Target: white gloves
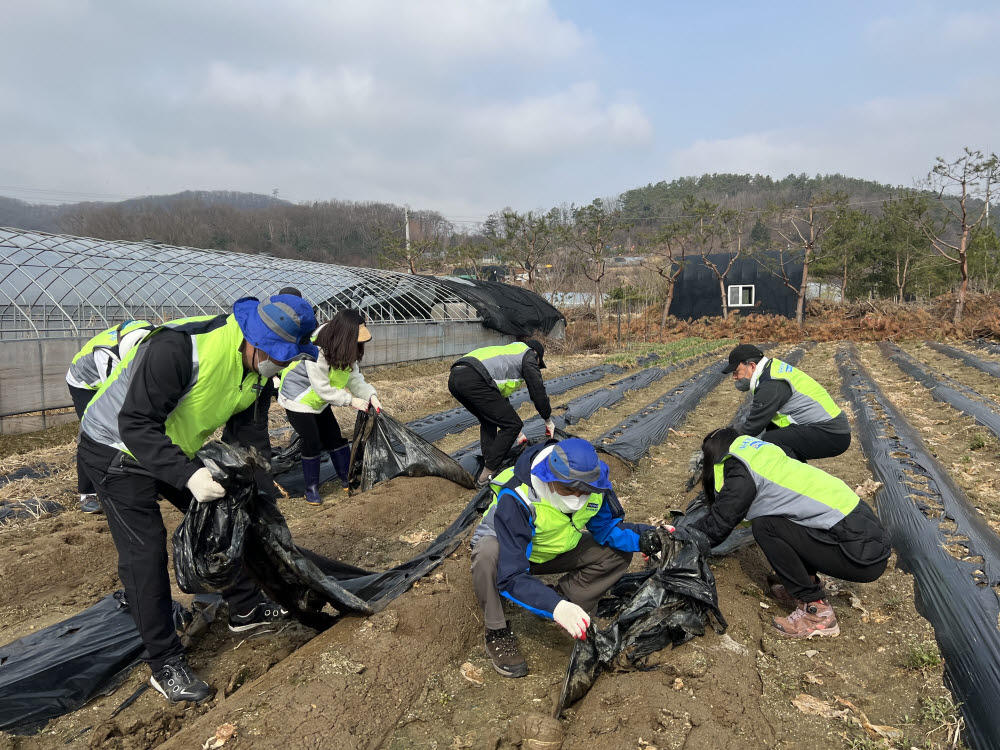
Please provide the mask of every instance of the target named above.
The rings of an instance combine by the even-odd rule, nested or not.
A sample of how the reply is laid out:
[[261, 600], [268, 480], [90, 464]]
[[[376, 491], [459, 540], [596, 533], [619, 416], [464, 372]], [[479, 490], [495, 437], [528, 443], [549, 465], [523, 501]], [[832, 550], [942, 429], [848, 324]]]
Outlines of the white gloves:
[[547, 437], [553, 437], [555, 433], [555, 424], [551, 418], [545, 421], [545, 432]]
[[590, 617], [581, 607], [567, 600], [561, 600], [556, 606], [553, 613], [554, 620], [576, 639], [585, 639], [587, 627], [590, 623]]
[[376, 394], [372, 394], [369, 400], [370, 405], [377, 411], [375, 412], [380, 412], [382, 407], [382, 406]]
[[523, 432], [520, 432], [517, 437], [515, 444], [520, 445], [524, 444], [528, 442], [528, 438], [524, 434]]
[[205, 467], [201, 467], [194, 473], [186, 483], [186, 487], [189, 489], [196, 500], [201, 503], [208, 502], [224, 497], [226, 493], [225, 489], [213, 478], [209, 469]]
[[369, 404], [369, 402], [358, 398], [352, 397], [350, 404], [351, 407], [361, 412], [367, 412]]

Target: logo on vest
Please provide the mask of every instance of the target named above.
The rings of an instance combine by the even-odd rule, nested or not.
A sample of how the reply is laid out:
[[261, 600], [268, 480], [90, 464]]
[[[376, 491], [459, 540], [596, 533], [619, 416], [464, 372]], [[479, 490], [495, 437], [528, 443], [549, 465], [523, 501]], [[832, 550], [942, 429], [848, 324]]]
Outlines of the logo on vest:
[[785, 373], [793, 371], [794, 367], [787, 363], [783, 363], [779, 368], [779, 373]]
[[746, 437], [739, 446], [739, 449], [746, 449], [750, 448], [754, 449], [758, 449], [764, 445], [764, 441], [754, 438], [750, 437]]
[[590, 509], [597, 509], [599, 508], [599, 504], [595, 502], [592, 502], [587, 504], [587, 508]]

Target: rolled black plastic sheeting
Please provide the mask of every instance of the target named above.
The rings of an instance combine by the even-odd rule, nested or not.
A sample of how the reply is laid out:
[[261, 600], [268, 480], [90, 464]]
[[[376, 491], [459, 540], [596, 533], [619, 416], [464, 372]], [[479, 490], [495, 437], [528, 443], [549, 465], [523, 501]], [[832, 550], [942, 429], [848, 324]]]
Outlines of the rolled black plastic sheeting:
[[[76, 710], [97, 696], [113, 692], [125, 678], [129, 669], [140, 660], [144, 647], [123, 595], [121, 591], [105, 597], [89, 608], [65, 620], [0, 647], [0, 730], [20, 734], [33, 734], [50, 719]], [[175, 624], [182, 625], [185, 613], [180, 605], [174, 601]]]
[[980, 337], [971, 342], [976, 347], [986, 350], [992, 354], [1000, 356], [1000, 345], [999, 345], [984, 338]]
[[351, 450], [349, 481], [352, 494], [356, 490], [362, 493], [379, 483], [400, 476], [418, 477], [435, 476], [447, 479], [469, 489], [475, 489], [473, 477], [452, 458], [393, 418], [384, 409], [378, 412], [369, 408], [369, 412], [358, 413]]
[[1000, 405], [966, 386], [945, 375], [936, 373], [916, 360], [891, 342], [880, 342], [878, 346], [883, 353], [894, 362], [906, 373], [926, 386], [935, 400], [941, 401], [972, 418], [1000, 438]]
[[686, 417], [709, 392], [720, 384], [725, 377], [722, 372], [726, 362], [721, 360], [709, 365], [598, 438], [594, 443], [595, 447], [634, 465], [654, 446], [663, 442], [671, 429], [679, 425]]
[[995, 377], [1000, 378], [1000, 363], [991, 362], [954, 347], [940, 343], [928, 341], [926, 345], [938, 352], [958, 360], [967, 366], [981, 371]]
[[[407, 423], [407, 427], [425, 440], [435, 442], [450, 434], [461, 432], [478, 423], [478, 419], [463, 407], [459, 407], [430, 415]], [[558, 395], [572, 389], [601, 379], [607, 375], [624, 372], [622, 367], [615, 365], [600, 365], [553, 378], [545, 381], [546, 392], [549, 396]], [[508, 400], [515, 410], [530, 399], [526, 387], [514, 392]]]
[[[913, 575], [917, 610], [932, 624], [944, 660], [945, 678], [966, 721], [966, 741], [973, 750], [1000, 750], [1000, 711], [996, 711], [996, 696], [1000, 694], [1000, 631], [997, 626], [1000, 606], [994, 587], [1000, 568], [1000, 540], [925, 447], [920, 437], [874, 382], [852, 346], [836, 355], [843, 382], [842, 393], [853, 405], [861, 447], [882, 487], [876, 494], [877, 510], [898, 555], [897, 566]], [[957, 543], [968, 548], [970, 556], [983, 557], [983, 565], [962, 561], [950, 555], [944, 545]], [[944, 515], [954, 521], [958, 529], [950, 534], [942, 530], [928, 501], [940, 502]]]
[[638, 573], [626, 574], [599, 603], [599, 616], [612, 618], [607, 627], [600, 629], [592, 622], [588, 629], [586, 639], [576, 641], [554, 714], [557, 719], [565, 709], [588, 692], [602, 671], [643, 669], [649, 655], [668, 646], [676, 647], [704, 633], [711, 620], [715, 621], [715, 631], [725, 633], [727, 624], [719, 608], [714, 576], [697, 543], [690, 538], [681, 539], [664, 531], [658, 531], [663, 550], [661, 559], [656, 567]]

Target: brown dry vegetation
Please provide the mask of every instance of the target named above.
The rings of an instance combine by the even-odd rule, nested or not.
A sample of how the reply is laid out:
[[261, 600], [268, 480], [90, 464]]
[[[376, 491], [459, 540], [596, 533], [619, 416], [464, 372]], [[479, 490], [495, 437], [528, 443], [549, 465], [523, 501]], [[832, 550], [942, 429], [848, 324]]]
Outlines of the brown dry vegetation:
[[[220, 692], [201, 707], [170, 706], [149, 692], [112, 720], [111, 711], [148, 678], [141, 665], [116, 692], [53, 722], [35, 738], [0, 738], [2, 750], [73, 748], [199, 748], [224, 721], [234, 723], [238, 732], [225, 748], [512, 748], [507, 732], [515, 718], [531, 711], [549, 713], [572, 645], [560, 628], [515, 607], [508, 610], [532, 670], [528, 678], [513, 681], [494, 674], [482, 650], [481, 616], [472, 593], [467, 545], [463, 545], [431, 575], [372, 618], [346, 617], [319, 636], [297, 624], [259, 638], [241, 639], [218, 622], [190, 652], [193, 664]], [[840, 638], [804, 643], [783, 641], [770, 634], [770, 618], [784, 612], [763, 594], [767, 564], [753, 546], [714, 563], [722, 609], [731, 626], [725, 639], [711, 634], [654, 656], [652, 671], [606, 674], [563, 721], [567, 748], [620, 748], [877, 747], [854, 722], [803, 714], [791, 701], [803, 692], [839, 708], [835, 698], [848, 699], [875, 723], [897, 727], [904, 735], [893, 747], [943, 748], [950, 745], [930, 706], [947, 709], [940, 662], [919, 660], [934, 633], [914, 609], [912, 579], [891, 565], [885, 576], [873, 585], [840, 585], [834, 599], [843, 632]], [[0, 530], [0, 643], [68, 617], [118, 586], [115, 555], [104, 520], [71, 511]], [[366, 567], [384, 567], [407, 558], [450, 522], [470, 493], [438, 478], [397, 479], [351, 499], [329, 484], [322, 489], [328, 502], [316, 509], [293, 497], [280, 502], [296, 540], [326, 555]], [[861, 345], [861, 355], [877, 379], [996, 528], [1000, 528], [1000, 505], [996, 504], [1000, 451], [992, 438], [908, 380], [871, 345]], [[691, 498], [683, 489], [687, 460], [707, 431], [730, 420], [740, 396], [727, 381], [708, 395], [670, 438], [632, 469], [612, 460], [612, 475], [630, 520], [662, 520]], [[447, 364], [430, 364], [371, 373], [387, 408], [407, 419], [453, 406], [446, 388]], [[3, 467], [55, 462], [62, 467], [54, 479], [11, 482], [10, 496], [64, 492], [72, 501], [71, 436], [63, 434], [57, 447], [8, 458]], [[690, 375], [680, 370], [573, 427], [575, 433], [592, 440]], [[832, 343], [821, 343], [800, 364], [842, 402]], [[818, 463], [856, 488], [872, 480], [866, 463], [855, 443], [844, 456]], [[554, 356], [547, 377], [597, 364], [599, 357]], [[996, 399], [1000, 389], [954, 363], [951, 376]], [[553, 398], [554, 406], [621, 377], [611, 376]], [[448, 450], [477, 438], [476, 429], [439, 441]], [[482, 671], [482, 685], [464, 678], [459, 669], [466, 661]], [[912, 354], [943, 370], [925, 347], [907, 344]], [[170, 530], [181, 515], [166, 505], [163, 514]], [[275, 407], [271, 423], [280, 425], [284, 418]]]

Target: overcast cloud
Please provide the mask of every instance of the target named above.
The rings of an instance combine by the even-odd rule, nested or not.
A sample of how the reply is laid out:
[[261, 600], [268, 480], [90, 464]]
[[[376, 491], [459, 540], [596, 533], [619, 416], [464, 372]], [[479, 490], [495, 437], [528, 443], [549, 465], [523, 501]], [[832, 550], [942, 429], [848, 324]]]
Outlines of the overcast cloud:
[[[757, 15], [741, 22], [737, 3], [711, 12], [652, 3], [623, 3], [620, 13], [604, 3], [527, 0], [435, 0], [426, 2], [222, 1], [34, 0], [5, 6], [0, 62], [0, 194], [49, 201], [164, 193], [188, 189], [277, 190], [291, 200], [384, 200], [436, 209], [463, 221], [508, 205], [523, 209], [585, 201], [649, 182], [705, 172], [838, 172], [906, 185], [928, 169], [935, 155], [956, 153], [964, 144], [999, 149], [1000, 83], [993, 49], [1000, 34], [1000, 9], [957, 11], [904, 3], [867, 17], [862, 4], [847, 9], [838, 26], [803, 17], [814, 33], [811, 45], [788, 44], [796, 32]], [[739, 34], [732, 43], [706, 33], [713, 28]]]

